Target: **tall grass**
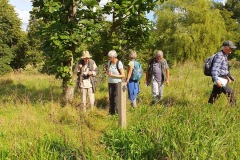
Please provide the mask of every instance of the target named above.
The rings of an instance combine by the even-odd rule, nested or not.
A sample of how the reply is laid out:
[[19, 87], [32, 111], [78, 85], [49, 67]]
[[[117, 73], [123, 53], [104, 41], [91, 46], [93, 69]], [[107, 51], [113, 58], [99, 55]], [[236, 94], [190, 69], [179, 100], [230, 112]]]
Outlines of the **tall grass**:
[[[207, 101], [211, 91], [212, 83], [209, 77], [203, 76], [201, 66], [189, 63], [171, 69], [170, 86], [165, 86], [163, 101], [159, 104], [152, 106], [149, 105], [151, 101], [151, 88], [144, 85], [143, 82], [145, 77], [142, 79], [138, 107], [134, 109], [130, 107], [129, 100], [127, 103], [127, 129], [122, 129], [118, 127], [118, 116], [108, 116], [108, 95], [106, 79], [102, 76], [96, 94], [96, 107], [94, 111], [87, 110], [87, 113], [82, 113], [81, 110], [76, 109], [76, 105], [80, 102], [80, 93], [76, 89], [74, 102], [72, 106], [61, 107], [60, 103], [61, 89], [61, 81], [56, 79], [52, 76], [39, 74], [30, 70], [19, 74], [10, 74], [0, 78], [0, 159], [95, 159], [210, 159], [240, 159], [240, 131], [239, 108], [229, 106], [226, 96], [222, 95], [215, 105], [208, 105]], [[237, 98], [239, 95], [239, 82], [237, 81], [231, 84], [235, 91]], [[238, 65], [232, 68], [233, 75], [237, 75], [238, 71]]]
[[[61, 81], [56, 79], [52, 76], [37, 74], [32, 74], [28, 72], [24, 72], [22, 73], [10, 74], [0, 78], [1, 89], [0, 92], [0, 158], [3, 159], [88, 159], [94, 157], [92, 152], [99, 149], [95, 145], [98, 143], [102, 130], [109, 124], [100, 122], [105, 121], [107, 113], [102, 109], [84, 114], [73, 106], [61, 107], [60, 103], [61, 89]], [[79, 102], [79, 94], [77, 91], [74, 105]]]
[[[212, 87], [211, 78], [203, 76], [202, 71], [198, 65], [188, 64], [176, 68], [171, 70], [170, 86], [165, 87], [165, 93], [163, 101], [159, 104], [154, 106], [148, 106], [151, 96], [146, 96], [150, 91], [142, 86], [142, 92], [140, 98], [143, 94], [147, 97], [144, 101], [143, 105], [131, 111], [128, 115], [128, 128], [124, 130], [117, 128], [106, 132], [103, 137], [102, 141], [107, 147], [108, 154], [117, 159], [204, 159], [240, 159], [240, 125], [239, 108], [230, 106], [225, 95], [221, 95], [221, 98], [213, 105], [208, 105], [207, 103]], [[239, 82], [237, 81], [230, 85], [235, 91], [237, 98], [239, 95]], [[232, 70], [233, 74], [237, 76], [237, 70]]]

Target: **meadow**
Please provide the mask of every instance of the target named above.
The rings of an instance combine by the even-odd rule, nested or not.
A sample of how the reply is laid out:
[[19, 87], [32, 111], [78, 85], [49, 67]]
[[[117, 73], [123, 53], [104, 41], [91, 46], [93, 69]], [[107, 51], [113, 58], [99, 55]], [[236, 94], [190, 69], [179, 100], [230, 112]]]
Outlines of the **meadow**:
[[[154, 160], [152, 159], [162, 160], [197, 159], [201, 160], [206, 159], [240, 159], [240, 110], [238, 106], [233, 107], [229, 105], [225, 95], [221, 95], [220, 99], [213, 105], [207, 104], [208, 99], [211, 92], [212, 86], [211, 78], [203, 75], [202, 65], [187, 63], [188, 64], [176, 66], [170, 69], [170, 85], [164, 87], [164, 97], [161, 103], [151, 106], [151, 88], [145, 86], [143, 82], [145, 77], [140, 81], [141, 91], [138, 98], [139, 102], [137, 108], [131, 108], [128, 100], [127, 105], [127, 129], [121, 129], [118, 125], [118, 115], [112, 116], [108, 115], [108, 94], [106, 77], [101, 74], [96, 95], [96, 105], [93, 111], [89, 110], [85, 113], [75, 107], [80, 103], [80, 93], [76, 89], [74, 103], [63, 108], [60, 103], [61, 91], [61, 81], [49, 75], [37, 73], [39, 72], [31, 68], [25, 70], [20, 73], [13, 73], [6, 75], [0, 77], [0, 159], [45, 159], [51, 160], [58, 159], [97, 159], [101, 160], [110, 159], [132, 159], [136, 160], [145, 159]], [[233, 60], [231, 72], [237, 80], [229, 85], [234, 89], [237, 99], [240, 93], [238, 76], [240, 64]], [[236, 104], [240, 103], [239, 99]]]

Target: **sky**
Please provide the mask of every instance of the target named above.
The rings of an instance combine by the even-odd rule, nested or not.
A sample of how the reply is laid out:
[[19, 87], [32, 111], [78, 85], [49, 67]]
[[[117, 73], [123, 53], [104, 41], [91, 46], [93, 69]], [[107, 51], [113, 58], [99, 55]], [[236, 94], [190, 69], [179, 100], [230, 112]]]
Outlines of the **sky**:
[[[28, 24], [28, 21], [30, 17], [29, 11], [33, 10], [32, 9], [32, 5], [31, 0], [9, 0], [9, 3], [15, 7], [15, 10], [19, 17], [22, 21], [23, 25], [22, 26], [22, 28], [25, 32]], [[147, 13], [147, 18], [152, 19], [153, 19], [153, 14], [151, 11], [148, 15]], [[100, 4], [102, 5], [106, 4], [108, 0], [101, 0]], [[224, 3], [227, 1], [225, 0], [215, 0], [215, 1]]]

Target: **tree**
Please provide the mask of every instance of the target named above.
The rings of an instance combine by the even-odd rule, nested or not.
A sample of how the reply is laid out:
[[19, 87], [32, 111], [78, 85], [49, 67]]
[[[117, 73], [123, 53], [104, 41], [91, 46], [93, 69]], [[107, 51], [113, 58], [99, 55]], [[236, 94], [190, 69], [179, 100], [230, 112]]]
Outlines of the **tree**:
[[43, 54], [41, 50], [41, 47], [43, 39], [42, 38], [38, 31], [41, 27], [43, 23], [42, 20], [38, 20], [33, 18], [35, 17], [31, 16], [27, 29], [27, 37], [29, 48], [28, 47], [27, 57], [28, 63], [33, 64], [31, 65], [36, 66], [43, 63], [44, 59]]
[[[102, 59], [104, 54], [111, 49], [113, 49], [125, 51], [130, 48], [136, 48], [142, 45], [145, 41], [149, 34], [148, 21], [146, 18], [146, 13], [153, 9], [156, 0], [149, 0], [145, 1], [139, 0], [130, 1], [126, 0], [114, 0], [108, 3], [102, 9], [99, 5], [100, 0], [32, 0], [34, 6], [32, 13], [34, 19], [40, 20], [44, 21], [39, 34], [43, 35], [43, 44], [42, 46], [43, 54], [46, 58], [45, 65], [50, 71], [52, 73], [56, 73], [56, 77], [63, 79], [63, 91], [64, 101], [66, 102], [72, 99], [73, 95], [73, 87], [71, 86], [73, 83], [72, 73], [74, 58], [78, 57], [81, 50], [86, 49], [94, 51], [94, 57], [100, 60]], [[104, 14], [112, 15], [112, 22], [105, 21], [103, 17]]]
[[43, 37], [43, 43], [42, 48], [43, 54], [46, 58], [45, 65], [49, 69], [51, 73], [55, 73], [57, 78], [62, 78], [63, 96], [63, 104], [67, 104], [73, 100], [74, 87], [73, 86], [73, 65], [74, 59], [80, 51], [82, 46], [85, 46], [86, 43], [93, 41], [94, 35], [96, 35], [95, 28], [100, 27], [97, 23], [98, 17], [99, 0], [84, 0], [80, 1], [74, 0], [32, 0], [33, 4], [33, 9], [32, 14], [34, 19], [42, 20], [43, 23], [40, 29], [40, 33]]
[[28, 63], [27, 53], [29, 46], [28, 46], [26, 33], [22, 32], [21, 36], [19, 33], [19, 38], [18, 42], [14, 48], [13, 49], [13, 59], [11, 61], [10, 65], [13, 69], [17, 71], [18, 70], [22, 68], [23, 70], [29, 62]]
[[232, 33], [228, 32], [223, 18], [220, 13], [218, 9], [211, 9], [211, 1], [202, 0], [188, 1], [180, 0], [169, 0], [162, 4], [158, 4], [156, 13], [157, 19], [157, 28], [155, 32], [159, 39], [156, 45], [160, 47], [164, 52], [168, 52], [177, 62], [184, 62], [188, 60], [198, 61], [202, 61], [208, 56], [219, 50], [220, 47], [223, 40], [230, 39], [234, 36]]
[[224, 7], [226, 9], [229, 11], [233, 12], [232, 18], [235, 19], [240, 23], [240, 1], [238, 0], [227, 0], [227, 1]]
[[[231, 37], [231, 40], [235, 42], [239, 49], [240, 43], [240, 1], [238, 0], [227, 0], [227, 1], [225, 4], [225, 5], [221, 3], [214, 2], [213, 5], [214, 8], [219, 9], [221, 14], [224, 19], [226, 27], [227, 30], [229, 34], [233, 35], [235, 36]], [[234, 51], [234, 53], [230, 55], [229, 59], [230, 58], [237, 57], [239, 61], [240, 53], [240, 51], [238, 50], [239, 51]]]
[[8, 3], [8, 0], [0, 0], [0, 59], [1, 57], [0, 66], [0, 74], [3, 74], [11, 71], [13, 69], [9, 66], [14, 57], [17, 46], [20, 40], [23, 33], [23, 31], [21, 31], [21, 22], [14, 10], [14, 7]]
[[104, 27], [100, 31], [101, 39], [97, 49], [104, 54], [98, 55], [98, 59], [103, 59], [102, 55], [105, 56], [109, 50], [115, 49], [116, 51], [120, 53], [120, 56], [123, 56], [129, 49], [133, 49], [138, 50], [144, 48], [144, 44], [145, 44], [149, 37], [151, 25], [150, 21], [146, 17], [146, 13], [152, 11], [157, 1], [155, 0], [144, 0], [146, 1], [139, 0], [135, 0], [131, 1], [127, 0], [112, 0], [107, 3], [103, 8], [103, 14], [111, 16], [111, 21], [105, 22]]
[[[224, 8], [233, 13], [231, 17], [232, 18], [236, 20], [237, 22], [236, 24], [236, 21], [234, 25], [236, 26], [234, 31], [235, 31], [234, 41], [235, 41], [238, 47], [240, 47], [240, 1], [238, 0], [227, 0], [226, 4], [225, 4]], [[233, 56], [236, 56], [240, 61], [240, 52], [239, 50], [236, 52], [234, 52]]]

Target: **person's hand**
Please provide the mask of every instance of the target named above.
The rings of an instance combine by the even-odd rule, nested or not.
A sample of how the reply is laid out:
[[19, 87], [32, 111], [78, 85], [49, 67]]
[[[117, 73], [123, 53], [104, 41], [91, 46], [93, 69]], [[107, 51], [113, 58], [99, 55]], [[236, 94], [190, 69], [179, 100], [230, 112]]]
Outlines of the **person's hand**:
[[112, 72], [106, 72], [108, 76], [111, 76], [109, 77], [113, 76]]
[[78, 66], [78, 70], [80, 70], [82, 68], [82, 64], [79, 64]]
[[146, 81], [145, 79], [144, 84], [147, 85], [147, 80]]
[[217, 79], [216, 84], [218, 87], [222, 87], [222, 83], [218, 80]]
[[233, 81], [227, 76], [226, 76], [229, 84], [230, 83]]
[[88, 71], [88, 75], [93, 75], [93, 72], [92, 71]]
[[167, 87], [169, 84], [169, 80], [167, 78], [166, 83]]

